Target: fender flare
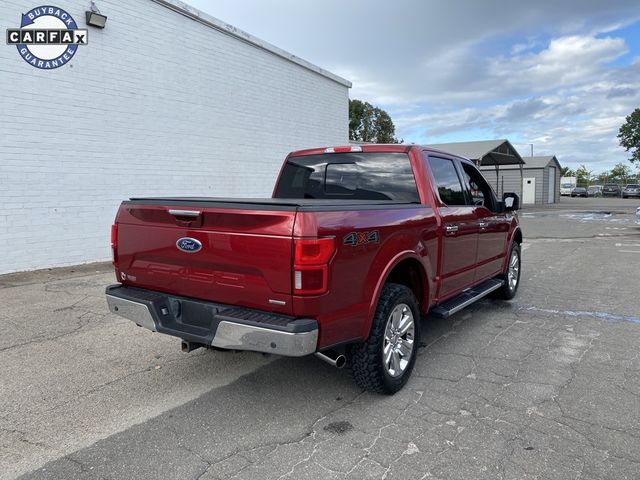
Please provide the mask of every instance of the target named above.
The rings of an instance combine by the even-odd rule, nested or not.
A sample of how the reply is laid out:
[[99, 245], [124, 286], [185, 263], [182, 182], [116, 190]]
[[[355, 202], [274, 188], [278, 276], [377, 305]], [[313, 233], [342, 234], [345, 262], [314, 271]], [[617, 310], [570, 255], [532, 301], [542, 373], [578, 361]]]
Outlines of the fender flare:
[[510, 248], [511, 243], [513, 242], [517, 234], [518, 235], [519, 234], [521, 239], [523, 238], [522, 233], [522, 231], [519, 225], [516, 224], [516, 225], [511, 234], [509, 238], [508, 247]]
[[519, 225], [516, 225], [509, 237], [507, 245], [507, 249], [505, 253], [505, 258], [503, 264], [503, 272], [506, 272], [507, 267], [508, 263], [511, 246], [515, 239], [517, 234], [521, 234], [520, 235], [521, 240], [523, 238], [522, 233], [522, 231]]
[[[369, 335], [375, 312], [383, 287], [386, 282], [389, 275], [394, 268], [403, 261], [409, 259], [416, 260], [421, 266], [422, 264], [421, 258], [415, 251], [409, 250], [405, 250], [395, 255], [387, 264], [380, 275], [375, 287], [369, 306], [367, 316], [363, 325], [362, 334], [362, 339], [367, 339]], [[421, 270], [423, 283], [424, 287], [427, 292], [429, 291], [428, 277], [423, 267]]]

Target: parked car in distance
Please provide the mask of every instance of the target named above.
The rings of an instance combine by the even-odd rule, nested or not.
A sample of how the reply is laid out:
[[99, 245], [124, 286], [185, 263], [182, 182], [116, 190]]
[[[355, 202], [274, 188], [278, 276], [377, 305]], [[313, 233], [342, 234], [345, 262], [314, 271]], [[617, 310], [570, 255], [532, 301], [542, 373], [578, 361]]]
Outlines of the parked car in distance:
[[605, 184], [602, 189], [602, 193], [604, 197], [620, 197], [621, 195], [621, 189], [619, 185], [617, 184]]
[[577, 177], [561, 177], [561, 181], [560, 194], [562, 196], [569, 196], [574, 188], [577, 186]]
[[622, 198], [636, 197], [640, 198], [640, 184], [629, 184], [624, 188], [622, 192]]
[[506, 193], [499, 199], [471, 160], [427, 147], [400, 145], [365, 145], [318, 148], [293, 152], [285, 160], [271, 198], [134, 198], [122, 203], [110, 233], [117, 284], [108, 287], [106, 293], [110, 311], [148, 329], [180, 338], [184, 353], [202, 347], [230, 350], [246, 350], [291, 356], [313, 355], [338, 368], [348, 362], [355, 381], [363, 389], [391, 394], [403, 387], [413, 369], [420, 343], [421, 316], [428, 315], [445, 318], [493, 292], [504, 300], [515, 297], [520, 277], [520, 245], [523, 239], [517, 215], [518, 195]]
[[587, 189], [587, 196], [590, 197], [602, 197], [602, 186], [598, 185], [594, 185], [596, 186], [589, 186]]
[[587, 188], [583, 187], [577, 187], [572, 190], [570, 197], [588, 197], [587, 190]]

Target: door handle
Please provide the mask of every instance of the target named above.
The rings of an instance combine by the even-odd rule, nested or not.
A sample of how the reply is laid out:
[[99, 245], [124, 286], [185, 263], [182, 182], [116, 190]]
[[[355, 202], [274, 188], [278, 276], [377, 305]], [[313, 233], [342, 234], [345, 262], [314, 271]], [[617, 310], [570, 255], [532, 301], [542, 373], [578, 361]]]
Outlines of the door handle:
[[446, 225], [445, 227], [445, 231], [447, 235], [452, 235], [456, 233], [458, 231], [459, 227], [456, 225]]
[[489, 225], [489, 223], [487, 222], [480, 222], [479, 225], [480, 229], [486, 229]]

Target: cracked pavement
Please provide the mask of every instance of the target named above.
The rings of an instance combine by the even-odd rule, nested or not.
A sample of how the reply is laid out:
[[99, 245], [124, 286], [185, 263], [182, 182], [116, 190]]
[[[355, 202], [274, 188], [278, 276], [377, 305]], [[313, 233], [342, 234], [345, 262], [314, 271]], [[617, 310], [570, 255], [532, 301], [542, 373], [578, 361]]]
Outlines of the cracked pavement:
[[523, 277], [518, 295], [511, 303], [486, 299], [446, 320], [424, 319], [422, 344], [413, 375], [404, 390], [390, 397], [358, 391], [346, 370], [336, 370], [313, 357], [295, 359], [201, 350], [183, 355], [177, 339], [148, 332], [107, 312], [102, 288], [114, 280], [109, 265], [99, 264], [0, 277], [0, 323], [4, 326], [0, 344], [0, 479], [26, 478], [33, 479], [347, 479], [636, 479], [640, 477], [640, 320], [637, 267], [640, 263], [640, 228], [632, 224], [633, 201], [564, 198], [559, 209], [524, 209]]

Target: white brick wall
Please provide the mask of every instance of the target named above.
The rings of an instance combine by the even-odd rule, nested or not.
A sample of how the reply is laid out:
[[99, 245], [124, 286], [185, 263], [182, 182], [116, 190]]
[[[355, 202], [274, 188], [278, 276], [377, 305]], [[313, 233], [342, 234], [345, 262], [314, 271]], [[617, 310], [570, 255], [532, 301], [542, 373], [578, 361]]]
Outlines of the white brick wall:
[[[0, 273], [109, 259], [109, 229], [120, 201], [133, 196], [181, 195], [190, 196], [269, 196], [283, 158], [289, 150], [348, 142], [348, 88], [346, 82], [330, 78], [273, 52], [221, 32], [149, 0], [119, 1], [100, 0], [97, 5], [108, 18], [104, 31], [89, 27], [89, 46], [80, 47], [70, 64], [52, 71], [39, 70], [27, 64], [12, 45], [0, 44]], [[19, 28], [21, 14], [38, 5], [32, 1], [3, 0], [0, 4], [0, 27]], [[90, 2], [83, 0], [62, 0], [52, 4], [66, 9], [84, 29], [84, 13]]]

